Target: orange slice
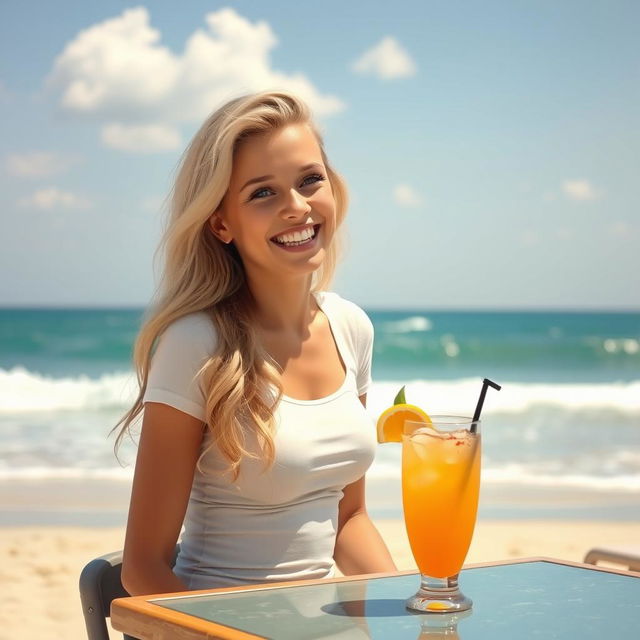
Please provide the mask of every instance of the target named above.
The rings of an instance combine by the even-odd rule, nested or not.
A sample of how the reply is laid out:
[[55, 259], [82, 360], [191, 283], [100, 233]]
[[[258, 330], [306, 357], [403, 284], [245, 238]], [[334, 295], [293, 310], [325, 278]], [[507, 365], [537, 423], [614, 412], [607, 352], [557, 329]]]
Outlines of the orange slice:
[[428, 424], [432, 422], [428, 414], [418, 407], [414, 405], [404, 403], [400, 403], [390, 407], [383, 412], [378, 419], [377, 424], [377, 438], [379, 443], [394, 442], [401, 442], [402, 438], [403, 428], [405, 420], [411, 420]]

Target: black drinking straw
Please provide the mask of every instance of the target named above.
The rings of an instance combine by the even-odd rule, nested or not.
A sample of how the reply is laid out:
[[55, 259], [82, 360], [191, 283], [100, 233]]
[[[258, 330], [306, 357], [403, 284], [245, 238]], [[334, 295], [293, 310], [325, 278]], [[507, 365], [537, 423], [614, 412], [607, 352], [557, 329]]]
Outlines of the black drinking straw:
[[477, 430], [477, 421], [479, 420], [485, 398], [488, 385], [495, 389], [499, 391], [501, 388], [501, 386], [494, 382], [486, 378], [483, 380], [483, 384], [480, 395], [474, 414], [470, 431], [474, 434]]

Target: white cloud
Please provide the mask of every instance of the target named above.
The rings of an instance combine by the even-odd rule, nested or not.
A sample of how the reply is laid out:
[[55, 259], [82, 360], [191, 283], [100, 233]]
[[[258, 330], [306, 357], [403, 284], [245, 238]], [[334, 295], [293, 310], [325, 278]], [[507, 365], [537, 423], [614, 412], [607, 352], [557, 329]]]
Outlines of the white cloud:
[[279, 43], [268, 23], [261, 21], [253, 24], [230, 7], [208, 14], [205, 18], [209, 30], [196, 30], [187, 41], [181, 61], [181, 78], [178, 96], [187, 95], [188, 99], [180, 100], [180, 107], [190, 118], [198, 120], [204, 117], [217, 105], [233, 96], [248, 92], [272, 89], [287, 89], [296, 93], [307, 102], [318, 116], [330, 115], [344, 109], [344, 103], [334, 96], [322, 95], [302, 73], [289, 75], [271, 68], [270, 50]]
[[362, 54], [352, 65], [352, 71], [363, 74], [376, 75], [383, 79], [391, 79], [411, 76], [415, 74], [417, 70], [416, 64], [406, 50], [392, 37], [387, 36], [373, 47]]
[[152, 153], [175, 150], [180, 148], [182, 144], [180, 132], [173, 127], [161, 124], [135, 125], [126, 125], [118, 123], [112, 123], [103, 127], [101, 135], [102, 142], [108, 147], [132, 153]]
[[634, 228], [629, 223], [622, 221], [617, 221], [609, 226], [609, 233], [613, 236], [617, 238], [624, 239], [628, 237], [634, 233]]
[[49, 187], [38, 190], [31, 195], [20, 200], [19, 205], [23, 207], [48, 211], [63, 209], [67, 210], [76, 209], [85, 209], [91, 206], [91, 203], [85, 198], [79, 195], [53, 187]]
[[597, 198], [600, 194], [587, 180], [581, 179], [577, 179], [575, 180], [565, 180], [562, 185], [563, 191], [568, 198], [577, 201], [589, 201]]
[[158, 196], [149, 196], [141, 201], [140, 206], [142, 210], [153, 213], [157, 213], [163, 210], [167, 202], [165, 198]]
[[560, 239], [562, 240], [566, 240], [572, 238], [573, 234], [572, 230], [566, 227], [559, 227], [555, 229], [555, 236]]
[[519, 185], [519, 191], [524, 194], [530, 194], [532, 191], [532, 187], [531, 183], [527, 182], [521, 182]]
[[394, 189], [393, 193], [396, 204], [406, 207], [415, 207], [422, 204], [422, 199], [418, 193], [410, 186], [406, 184], [399, 184]]
[[200, 121], [224, 101], [248, 92], [275, 89], [290, 89], [307, 101], [318, 117], [341, 111], [346, 106], [337, 97], [320, 93], [306, 76], [300, 73], [287, 74], [272, 68], [269, 52], [279, 43], [269, 24], [263, 20], [253, 23], [229, 7], [205, 15], [206, 28], [196, 29], [188, 38], [182, 53], [178, 55], [162, 44], [160, 32], [149, 25], [149, 12], [143, 7], [125, 10], [118, 16], [96, 24], [78, 33], [56, 59], [47, 81], [48, 87], [60, 93], [60, 106], [66, 111], [96, 118], [109, 125], [161, 123], [168, 127], [185, 122]]
[[533, 247], [538, 246], [541, 240], [540, 235], [537, 231], [529, 229], [525, 229], [521, 234], [520, 238], [521, 242], [524, 246]]
[[149, 25], [149, 15], [144, 7], [125, 10], [119, 17], [106, 20], [82, 31], [68, 44], [54, 62], [53, 69], [47, 80], [49, 86], [57, 88], [61, 94], [61, 106], [67, 110], [78, 113], [87, 113], [110, 116], [134, 116], [146, 111], [155, 111], [160, 103], [168, 97], [175, 85], [179, 72], [179, 62], [169, 49], [160, 45], [160, 33]]
[[47, 177], [59, 174], [68, 170], [78, 160], [70, 155], [66, 155], [50, 152], [30, 152], [21, 154], [12, 154], [6, 157], [5, 165], [6, 169], [10, 175], [21, 177]]

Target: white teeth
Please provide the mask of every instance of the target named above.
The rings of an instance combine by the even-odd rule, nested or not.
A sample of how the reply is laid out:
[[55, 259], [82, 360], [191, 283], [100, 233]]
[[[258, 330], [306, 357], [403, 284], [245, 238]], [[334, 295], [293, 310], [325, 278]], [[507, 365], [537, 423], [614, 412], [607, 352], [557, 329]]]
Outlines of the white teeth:
[[295, 246], [304, 243], [315, 236], [315, 230], [313, 227], [309, 227], [303, 230], [291, 233], [283, 234], [273, 239], [278, 243], [290, 246]]

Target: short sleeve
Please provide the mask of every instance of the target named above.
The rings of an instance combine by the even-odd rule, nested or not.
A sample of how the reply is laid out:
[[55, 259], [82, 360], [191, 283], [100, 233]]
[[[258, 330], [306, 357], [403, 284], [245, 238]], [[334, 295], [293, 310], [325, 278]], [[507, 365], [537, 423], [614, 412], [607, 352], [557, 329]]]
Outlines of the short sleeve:
[[371, 385], [372, 379], [371, 371], [372, 367], [372, 359], [374, 336], [374, 328], [372, 322], [362, 309], [357, 308], [358, 314], [358, 328], [357, 349], [356, 354], [358, 366], [356, 377], [358, 394], [360, 396], [366, 393]]
[[198, 372], [215, 351], [217, 342], [215, 329], [209, 316], [201, 312], [185, 316], [171, 323], [161, 335], [151, 361], [146, 390], [142, 402], [158, 402], [172, 406], [205, 422], [206, 393]]

